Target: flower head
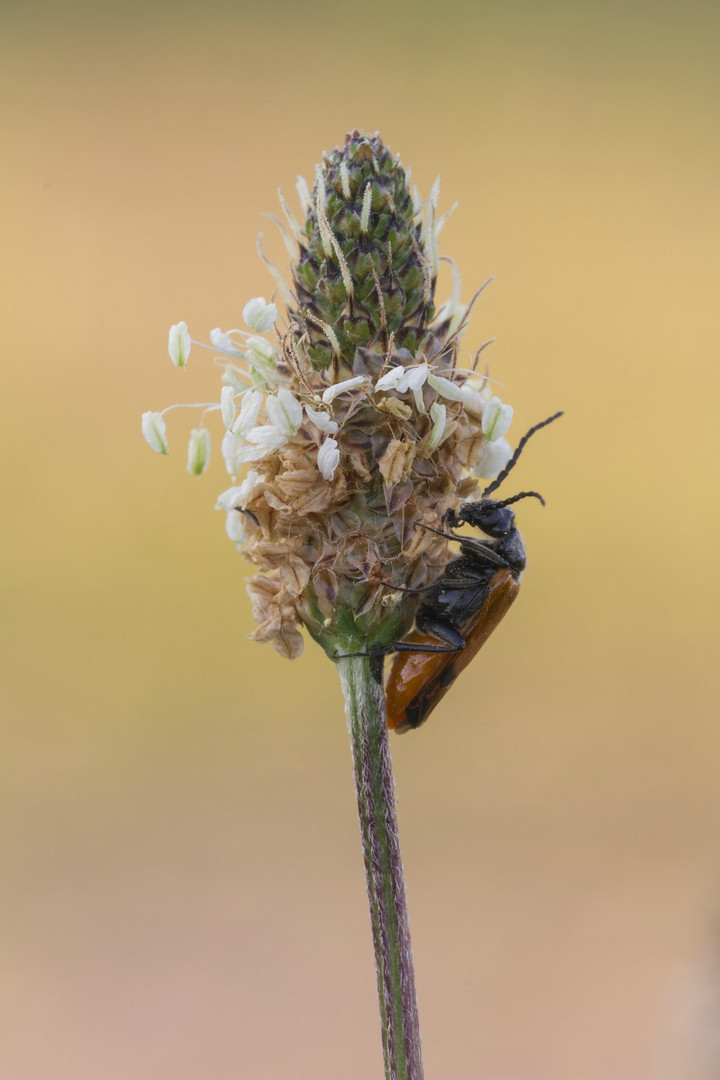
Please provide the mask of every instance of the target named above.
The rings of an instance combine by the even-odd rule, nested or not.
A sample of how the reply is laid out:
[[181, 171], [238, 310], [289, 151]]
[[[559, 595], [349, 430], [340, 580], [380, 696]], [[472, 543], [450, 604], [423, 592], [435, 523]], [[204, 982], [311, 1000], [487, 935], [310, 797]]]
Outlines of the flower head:
[[[231, 541], [253, 562], [258, 572], [249, 585], [258, 641], [270, 641], [283, 656], [296, 657], [302, 649], [301, 625], [333, 656], [362, 642], [365, 648], [386, 646], [412, 624], [419, 597], [392, 587], [421, 588], [437, 579], [450, 556], [447, 540], [422, 526], [439, 527], [443, 514], [477, 491], [478, 476], [495, 477], [512, 455], [505, 436], [513, 410], [487, 392], [487, 380], [459, 364], [459, 344], [471, 306], [460, 302], [460, 279], [453, 265], [453, 296], [436, 315], [434, 298], [438, 261], [438, 184], [425, 203], [411, 195], [405, 170], [378, 139], [355, 132], [320, 165], [313, 190], [298, 183], [304, 221], [299, 223], [282, 199], [282, 208], [297, 244], [290, 291], [262, 251], [285, 303], [282, 335], [277, 330], [278, 306], [258, 296], [247, 302], [241, 315], [247, 329], [211, 330], [210, 339], [223, 370], [220, 400], [199, 406], [222, 417], [222, 455], [233, 484], [217, 498]], [[191, 434], [187, 468], [197, 476], [208, 468], [210, 437], [203, 422]], [[167, 453], [164, 419], [157, 412], [143, 415], [143, 434], [156, 452]], [[182, 322], [170, 330], [170, 354], [179, 367], [186, 362], [192, 342]]]

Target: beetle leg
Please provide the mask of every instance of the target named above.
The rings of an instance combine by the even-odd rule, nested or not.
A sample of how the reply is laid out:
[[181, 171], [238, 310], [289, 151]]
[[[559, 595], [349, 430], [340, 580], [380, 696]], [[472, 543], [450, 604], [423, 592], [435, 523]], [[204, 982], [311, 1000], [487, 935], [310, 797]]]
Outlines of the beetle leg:
[[464, 649], [466, 645], [465, 639], [459, 632], [439, 621], [428, 620], [423, 624], [423, 629], [444, 641], [444, 645], [421, 644], [410, 642], [395, 642], [391, 651], [400, 652], [442, 653], [449, 652], [458, 652]]
[[332, 658], [334, 660], [359, 657], [383, 657], [395, 651], [396, 646], [394, 644], [390, 646], [346, 654], [335, 653]]
[[427, 631], [446, 643], [442, 645], [421, 644], [399, 641], [385, 647], [362, 652], [356, 652], [348, 654], [334, 654], [334, 660], [364, 656], [377, 657], [382, 657], [394, 652], [411, 652], [434, 653], [457, 652], [465, 648], [466, 642], [460, 633], [440, 621], [428, 620], [426, 627]]
[[492, 565], [505, 568], [509, 565], [507, 560], [498, 555], [489, 544], [471, 537], [443, 531], [419, 522], [416, 527], [424, 529], [448, 540], [453, 540], [470, 549], [480, 558]]
[[426, 524], [418, 522], [415, 527], [423, 529], [434, 533], [449, 540], [455, 540], [458, 542], [462, 542], [465, 537], [457, 536], [447, 531], [439, 530]]
[[462, 540], [466, 551], [469, 548], [477, 559], [482, 560], [492, 566], [496, 566], [500, 568], [505, 568], [509, 566], [508, 560], [498, 554], [490, 544], [470, 537], [463, 537]]
[[421, 587], [413, 588], [397, 585], [385, 580], [383, 583], [390, 591], [399, 591], [414, 594], [429, 591], [439, 587], [454, 588], [469, 588], [478, 586], [478, 579], [454, 579], [449, 583], [447, 579], [439, 578], [434, 583]]

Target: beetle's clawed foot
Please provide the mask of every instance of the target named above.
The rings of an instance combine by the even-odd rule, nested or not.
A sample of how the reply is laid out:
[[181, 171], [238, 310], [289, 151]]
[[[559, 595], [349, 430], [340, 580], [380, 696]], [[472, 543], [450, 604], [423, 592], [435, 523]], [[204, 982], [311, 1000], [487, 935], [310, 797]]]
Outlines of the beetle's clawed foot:
[[455, 529], [461, 524], [461, 520], [452, 508], [450, 508], [443, 514], [442, 521], [443, 528], [448, 528]]

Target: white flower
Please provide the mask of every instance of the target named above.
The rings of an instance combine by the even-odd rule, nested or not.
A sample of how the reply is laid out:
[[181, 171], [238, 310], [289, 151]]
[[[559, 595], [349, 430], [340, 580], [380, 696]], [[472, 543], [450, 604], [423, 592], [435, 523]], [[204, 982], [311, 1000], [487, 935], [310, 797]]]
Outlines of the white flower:
[[473, 372], [462, 385], [464, 410], [475, 419], [482, 419], [483, 412], [492, 395], [490, 387], [490, 380], [484, 375], [479, 375]]
[[232, 509], [243, 508], [249, 500], [254, 490], [264, 482], [260, 475], [254, 470], [250, 470], [241, 485], [230, 487], [219, 496], [216, 505], [215, 509], [228, 511]]
[[374, 387], [376, 391], [396, 390], [400, 393], [412, 392], [418, 412], [425, 414], [425, 409], [421, 389], [426, 382], [440, 395], [450, 400], [459, 401], [464, 400], [464, 391], [452, 381], [441, 376], [435, 375], [426, 363], [407, 367], [399, 365], [392, 368], [378, 380]]
[[142, 414], [142, 434], [152, 449], [159, 453], [167, 455], [169, 452], [169, 448], [166, 436], [166, 424], [161, 414], [157, 412], [147, 411]]
[[424, 415], [426, 411], [423, 398], [422, 388], [429, 377], [429, 370], [427, 364], [422, 364], [407, 371], [407, 387], [413, 395], [416, 407], [419, 413]]
[[365, 376], [358, 376], [336, 383], [326, 388], [322, 395], [322, 399], [325, 404], [331, 404], [334, 399], [339, 395], [365, 384], [370, 380]]
[[246, 345], [247, 351], [245, 355], [251, 366], [255, 382], [259, 383], [270, 389], [274, 389], [277, 385], [277, 376], [275, 367], [277, 352], [274, 346], [263, 338], [252, 336], [247, 339]]
[[250, 336], [247, 340], [246, 344], [251, 362], [260, 366], [270, 364], [274, 364], [276, 357], [276, 350], [274, 346], [264, 338], [254, 336]]
[[230, 385], [226, 385], [222, 388], [221, 395], [221, 411], [224, 424], [228, 431], [232, 431], [236, 410], [234, 398], [236, 392], [234, 387]]
[[375, 391], [384, 391], [394, 389], [402, 393], [406, 392], [408, 388], [408, 369], [401, 365], [395, 365], [388, 370], [385, 374], [379, 378], [375, 385]]
[[305, 410], [309, 420], [325, 433], [332, 435], [336, 434], [339, 426], [337, 422], [331, 419], [327, 413], [321, 410], [316, 410], [306, 405]]
[[222, 378], [222, 383], [232, 387], [236, 393], [243, 393], [247, 388], [250, 378], [247, 372], [233, 364], [227, 364], [224, 368]]
[[491, 479], [496, 477], [509, 461], [512, 455], [512, 449], [507, 441], [502, 437], [484, 444], [480, 460], [473, 471], [481, 477]]
[[180, 322], [171, 326], [169, 333], [168, 346], [168, 350], [170, 358], [173, 364], [180, 368], [184, 367], [188, 360], [191, 349], [191, 339], [186, 322]]
[[452, 381], [441, 376], [437, 376], [429, 372], [428, 375], [428, 383], [439, 394], [449, 400], [458, 401], [462, 401], [466, 398], [464, 390]]
[[440, 443], [446, 427], [446, 416], [447, 410], [445, 405], [435, 402], [430, 406], [430, 415], [433, 420], [433, 426], [428, 443], [428, 449], [435, 449]]
[[235, 509], [241, 505], [240, 496], [242, 485], [238, 485], [230, 488], [219, 495], [215, 507], [216, 510], [229, 511]]
[[226, 432], [223, 438], [221, 446], [221, 450], [225, 463], [227, 472], [232, 476], [236, 476], [241, 471], [242, 461], [238, 456], [240, 452], [246, 445], [244, 439], [234, 435], [230, 432]]
[[232, 509], [228, 511], [226, 518], [226, 532], [230, 540], [238, 546], [242, 545], [249, 539], [244, 527], [244, 515], [236, 509]]
[[274, 449], [278, 449], [288, 441], [288, 436], [274, 424], [258, 426], [249, 431], [246, 437], [247, 441], [255, 445], [260, 451], [259, 453], [250, 448], [246, 451], [241, 451], [238, 456], [240, 460], [246, 461], [255, 460], [268, 454]]
[[263, 479], [255, 470], [250, 470], [245, 479], [240, 486], [238, 497], [240, 501], [240, 505], [244, 507], [257, 487], [264, 483]]
[[208, 468], [210, 457], [210, 435], [208, 430], [204, 428], [191, 430], [188, 448], [187, 471], [198, 477]]
[[510, 427], [513, 417], [513, 408], [501, 402], [500, 398], [495, 395], [486, 405], [482, 415], [482, 429], [488, 441], [495, 442], [505, 434]]
[[247, 326], [257, 333], [265, 333], [270, 330], [278, 315], [277, 306], [273, 303], [268, 303], [261, 297], [250, 299], [243, 309], [243, 318]]
[[264, 396], [258, 391], [250, 390], [245, 392], [241, 403], [240, 410], [231, 430], [233, 434], [239, 437], [245, 437], [250, 430], [255, 426]]
[[325, 480], [331, 481], [339, 464], [340, 458], [340, 454], [337, 441], [330, 437], [325, 439], [318, 451], [317, 460], [318, 468]]
[[245, 463], [262, 459], [286, 442], [287, 438], [271, 425], [252, 428], [243, 439], [231, 432], [226, 432], [223, 438], [221, 447], [227, 471], [233, 477], [238, 475]]
[[412, 392], [415, 401], [416, 407], [421, 414], [426, 414], [422, 394], [422, 387], [428, 378], [429, 373], [427, 363], [405, 368], [401, 365], [397, 365], [390, 370], [375, 383], [375, 391], [397, 390], [399, 393]]
[[233, 342], [230, 335], [242, 332], [236, 329], [225, 332], [218, 328], [214, 328], [210, 333], [210, 340], [215, 349], [226, 354], [239, 359], [244, 359], [244, 354]]
[[302, 406], [289, 390], [283, 388], [278, 391], [277, 396], [268, 396], [266, 403], [266, 410], [272, 426], [286, 437], [283, 441], [296, 434], [302, 424]]

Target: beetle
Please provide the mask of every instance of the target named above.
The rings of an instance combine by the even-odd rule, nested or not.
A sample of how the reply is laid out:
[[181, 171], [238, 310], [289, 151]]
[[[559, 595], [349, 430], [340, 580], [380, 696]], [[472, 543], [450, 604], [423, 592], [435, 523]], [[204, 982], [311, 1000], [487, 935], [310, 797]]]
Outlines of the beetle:
[[[449, 562], [439, 580], [431, 586], [416, 615], [414, 628], [406, 638], [391, 645], [384, 651], [396, 653], [385, 688], [388, 726], [400, 734], [419, 727], [427, 718], [462, 670], [468, 665], [502, 619], [517, 596], [526, 562], [523, 539], [515, 524], [515, 513], [509, 507], [523, 498], [535, 497], [544, 505], [544, 498], [536, 491], [525, 491], [504, 500], [490, 498], [514, 467], [529, 439], [538, 431], [564, 414], [558, 412], [529, 429], [520, 441], [508, 464], [484, 490], [479, 501], [467, 502], [456, 512], [450, 509], [442, 518], [442, 529], [421, 525], [428, 530], [460, 544], [460, 555]], [[464, 524], [479, 529], [488, 539], [456, 534], [453, 530]], [[409, 592], [426, 590], [400, 589]]]

